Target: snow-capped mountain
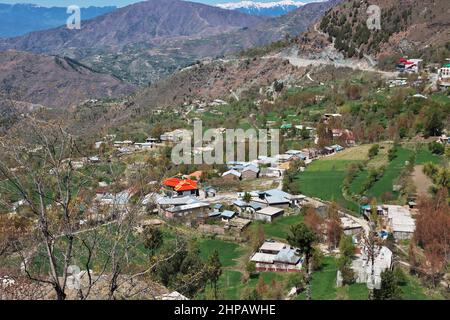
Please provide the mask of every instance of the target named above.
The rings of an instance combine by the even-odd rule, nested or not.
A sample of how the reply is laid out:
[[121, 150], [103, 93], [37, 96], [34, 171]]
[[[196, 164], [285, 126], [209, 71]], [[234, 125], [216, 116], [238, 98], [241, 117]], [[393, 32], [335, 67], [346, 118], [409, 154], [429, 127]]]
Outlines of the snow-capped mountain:
[[217, 6], [224, 9], [233, 10], [253, 15], [266, 16], [272, 17], [277, 16], [283, 15], [304, 5], [304, 2], [289, 0], [281, 0], [283, 1], [269, 2], [246, 1], [218, 4]]

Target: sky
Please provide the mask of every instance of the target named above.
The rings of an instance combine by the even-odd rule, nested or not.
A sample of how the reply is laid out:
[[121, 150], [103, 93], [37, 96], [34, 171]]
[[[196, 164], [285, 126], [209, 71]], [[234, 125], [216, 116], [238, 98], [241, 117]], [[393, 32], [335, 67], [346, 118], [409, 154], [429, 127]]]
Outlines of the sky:
[[[32, 3], [44, 6], [62, 6], [77, 5], [81, 7], [92, 6], [110, 6], [108, 5], [123, 6], [141, 1], [143, 0], [19, 0], [21, 1], [13, 0], [0, 0], [0, 3], [6, 3], [10, 4], [17, 3]], [[239, 2], [242, 0], [191, 0], [189, 1], [204, 3], [212, 5], [213, 4], [233, 2]], [[273, 2], [278, 0], [254, 0], [260, 2]], [[310, 2], [312, 1], [304, 0], [301, 2]]]

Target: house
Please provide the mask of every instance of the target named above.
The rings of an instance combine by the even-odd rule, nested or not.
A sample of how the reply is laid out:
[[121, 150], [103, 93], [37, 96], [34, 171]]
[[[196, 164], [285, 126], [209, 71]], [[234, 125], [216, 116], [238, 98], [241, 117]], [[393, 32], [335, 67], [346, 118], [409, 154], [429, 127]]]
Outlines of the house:
[[337, 144], [333, 145], [329, 147], [332, 148], [336, 153], [344, 150], [344, 147], [341, 146]]
[[251, 220], [246, 219], [239, 217], [234, 217], [233, 219], [229, 220], [226, 226], [226, 228], [232, 232], [236, 232], [239, 234], [240, 234], [245, 231], [250, 224], [251, 224]]
[[254, 165], [249, 165], [243, 168], [241, 175], [241, 178], [245, 180], [248, 179], [257, 179], [259, 176], [260, 171], [258, 167]]
[[206, 187], [204, 189], [205, 194], [205, 198], [215, 197], [217, 193], [217, 190], [214, 188], [210, 186]]
[[256, 264], [256, 270], [259, 272], [301, 272], [303, 259], [297, 254], [297, 250], [286, 244], [270, 240], [266, 240], [256, 253], [254, 253], [250, 260]]
[[158, 137], [148, 137], [146, 140], [147, 144], [148, 143], [156, 144], [161, 143], [161, 139]]
[[396, 205], [384, 205], [383, 209], [387, 218], [387, 223], [388, 231], [392, 232], [393, 235], [396, 240], [400, 240], [411, 239], [415, 230], [415, 220], [411, 217], [411, 212], [408, 208]]
[[136, 149], [141, 150], [149, 150], [153, 148], [154, 146], [154, 144], [152, 143], [147, 142], [143, 143], [135, 143], [135, 145]]
[[242, 200], [237, 200], [232, 203], [240, 214], [247, 214], [253, 215], [257, 211], [263, 208], [265, 206], [260, 203], [254, 201], [246, 202]]
[[273, 189], [261, 192], [257, 192], [258, 197], [252, 200], [259, 203], [265, 204], [265, 206], [272, 206], [280, 208], [296, 207], [300, 206], [300, 205], [305, 198], [305, 196], [301, 195], [292, 195], [281, 190], [277, 189]]
[[133, 145], [134, 143], [134, 142], [130, 140], [127, 140], [123, 141], [114, 141], [114, 147], [118, 148], [125, 147], [129, 147]]
[[232, 169], [228, 171], [227, 171], [222, 174], [222, 179], [228, 181], [239, 181], [241, 178], [241, 173], [233, 169]]
[[186, 196], [182, 197], [159, 197], [157, 200], [158, 211], [160, 215], [168, 219], [185, 218], [189, 216], [197, 218], [199, 215], [206, 217], [208, 214], [209, 208], [209, 204], [202, 202], [191, 196]]
[[193, 195], [198, 196], [199, 196], [199, 192], [198, 185], [197, 181], [195, 181], [188, 179], [172, 178], [170, 178], [163, 181], [163, 185], [170, 189], [174, 192], [179, 196]]
[[450, 87], [450, 63], [448, 63], [438, 70], [438, 77], [439, 85], [442, 87], [446, 88]]
[[324, 123], [328, 123], [331, 119], [341, 118], [342, 116], [341, 114], [337, 113], [331, 114], [333, 113], [328, 113], [323, 115], [323, 119]]
[[188, 137], [191, 136], [191, 132], [189, 130], [181, 129], [177, 129], [172, 131], [163, 133], [160, 137], [160, 140], [163, 142], [177, 142], [181, 141], [184, 137]]
[[308, 155], [303, 152], [299, 150], [289, 150], [284, 154], [291, 156], [291, 160], [299, 159], [300, 160], [306, 161], [308, 159]]
[[[373, 270], [372, 269], [372, 263], [369, 258], [369, 255], [366, 250], [363, 249], [360, 255], [357, 255], [357, 259], [352, 261], [352, 268], [355, 273], [357, 283], [366, 283], [369, 289], [375, 288], [376, 289], [380, 289], [381, 285], [381, 273], [387, 269], [392, 268], [393, 258], [393, 254], [391, 250], [383, 246], [378, 251], [375, 256], [373, 267]], [[338, 281], [340, 277], [338, 270]], [[372, 271], [373, 271], [373, 279], [372, 276]]]
[[[369, 220], [372, 213], [372, 209], [371, 205], [367, 204], [366, 205], [362, 205], [360, 208], [361, 214], [368, 220]], [[377, 213], [377, 215], [382, 216], [386, 213], [385, 212], [382, 207], [383, 206], [378, 206], [376, 207]]]
[[284, 215], [284, 209], [275, 207], [274, 207], [269, 206], [264, 208], [257, 211], [256, 211], [255, 215], [255, 219], [261, 221], [269, 222], [273, 222], [274, 220], [275, 219]]
[[344, 234], [348, 236], [352, 236], [360, 233], [364, 230], [361, 224], [350, 218], [343, 215], [340, 219]]
[[223, 210], [225, 211], [220, 212], [220, 215], [223, 221], [228, 221], [236, 216], [236, 212], [228, 210]]

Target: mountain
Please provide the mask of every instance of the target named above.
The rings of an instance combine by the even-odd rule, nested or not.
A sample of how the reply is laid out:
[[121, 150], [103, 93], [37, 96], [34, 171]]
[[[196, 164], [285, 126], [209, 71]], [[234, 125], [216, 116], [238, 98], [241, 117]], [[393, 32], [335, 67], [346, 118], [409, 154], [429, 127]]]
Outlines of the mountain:
[[[43, 7], [32, 4], [4, 4], [0, 3], [0, 38], [16, 37], [30, 32], [48, 29], [60, 26], [65, 25], [70, 14], [67, 13], [67, 7]], [[117, 8], [114, 6], [100, 7], [90, 6], [92, 7], [81, 8], [80, 11], [82, 20], [88, 20], [113, 11]]]
[[0, 97], [4, 100], [11, 100], [57, 108], [67, 108], [78, 104], [88, 99], [108, 97], [116, 97], [132, 93], [135, 88], [109, 75], [101, 74], [69, 58], [65, 58], [13, 51], [0, 52]]
[[320, 3], [311, 3], [280, 17], [272, 18], [253, 16], [235, 11], [179, 0], [150, 0], [118, 9], [110, 13], [85, 22], [80, 30], [69, 30], [63, 27], [31, 33], [24, 36], [8, 39], [0, 40], [0, 51], [8, 49], [65, 56], [78, 60], [98, 72], [107, 73], [134, 84], [145, 85], [156, 82], [179, 69], [207, 57], [216, 57], [267, 44], [284, 38], [288, 35], [297, 36], [340, 0], [336, 0]]
[[260, 22], [260, 18], [197, 3], [193, 3], [179, 0], [149, 0], [121, 8], [113, 12], [82, 23], [81, 30], [69, 30], [64, 26], [54, 29], [31, 33], [22, 37], [18, 37], [4, 40], [0, 48], [5, 47], [38, 53], [61, 51], [65, 49], [75, 48], [84, 50], [95, 49], [117, 52], [132, 44], [146, 44], [148, 48], [155, 46], [168, 39], [192, 37], [197, 38], [223, 33], [253, 25]]
[[304, 5], [305, 3], [298, 1], [286, 0], [275, 2], [267, 2], [247, 1], [235, 2], [219, 4], [217, 6], [221, 8], [230, 10], [234, 10], [252, 15], [262, 16], [275, 17], [283, 15]]
[[[301, 51], [305, 52], [311, 49], [317, 52], [323, 51], [325, 47], [332, 45], [347, 57], [365, 57], [370, 56], [385, 62], [389, 56], [393, 65], [394, 57], [403, 55], [439, 61], [450, 53], [445, 47], [450, 47], [450, 35], [449, 4], [448, 0], [355, 0], [346, 0], [329, 10], [322, 18], [320, 23], [309, 29], [301, 38]], [[381, 30], [369, 30], [367, 24], [368, 16], [367, 11], [370, 5], [378, 5], [381, 11], [380, 22]]]

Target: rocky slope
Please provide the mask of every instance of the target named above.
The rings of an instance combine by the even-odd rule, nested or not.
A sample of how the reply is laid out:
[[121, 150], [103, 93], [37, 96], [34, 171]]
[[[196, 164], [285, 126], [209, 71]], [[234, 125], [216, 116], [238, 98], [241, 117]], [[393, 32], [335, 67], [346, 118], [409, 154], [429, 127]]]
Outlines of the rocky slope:
[[88, 99], [111, 97], [117, 97], [132, 93], [135, 89], [132, 85], [126, 84], [118, 79], [106, 74], [100, 74], [81, 64], [68, 58], [63, 58], [52, 56], [40, 55], [9, 50], [4, 52], [0, 52], [0, 96], [4, 99], [8, 99], [56, 108], [67, 108], [78, 104]]

